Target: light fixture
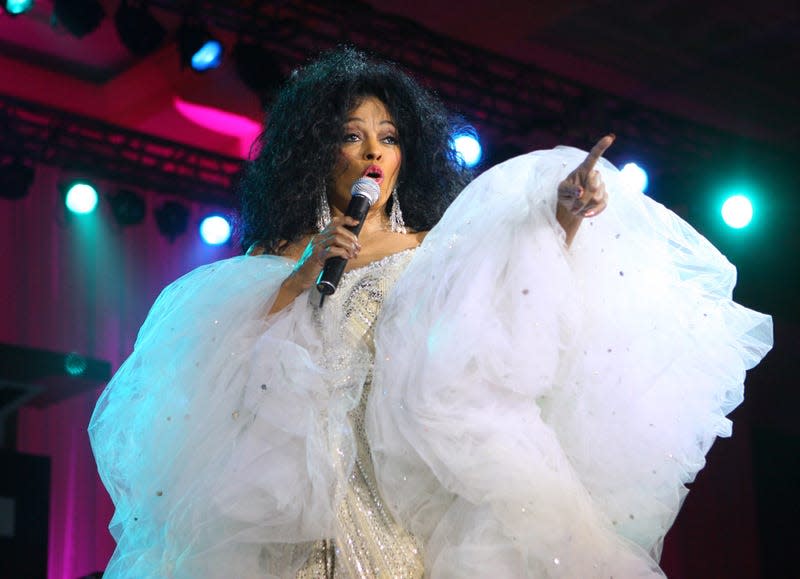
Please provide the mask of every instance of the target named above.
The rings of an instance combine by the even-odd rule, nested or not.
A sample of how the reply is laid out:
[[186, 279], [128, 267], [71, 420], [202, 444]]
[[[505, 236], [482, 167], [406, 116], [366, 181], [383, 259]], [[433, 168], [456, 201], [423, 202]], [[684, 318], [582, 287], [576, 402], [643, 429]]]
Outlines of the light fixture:
[[146, 205], [142, 196], [135, 192], [126, 189], [122, 189], [108, 199], [115, 219], [119, 225], [124, 226], [135, 225], [141, 223], [144, 219], [146, 211]]
[[647, 172], [637, 164], [633, 162], [629, 162], [623, 166], [620, 172], [624, 182], [635, 191], [640, 192], [646, 191], [649, 181]]
[[34, 4], [34, 0], [6, 0], [4, 4], [5, 10], [8, 14], [12, 16], [16, 16], [24, 13], [28, 11], [32, 8]]
[[54, 13], [56, 20], [60, 23], [73, 35], [80, 38], [92, 32], [98, 27], [105, 16], [104, 10], [101, 4], [96, 0], [54, 0]]
[[34, 169], [15, 158], [7, 158], [0, 161], [0, 197], [12, 200], [18, 200], [24, 198], [28, 193], [34, 177]]
[[190, 65], [196, 71], [201, 72], [218, 67], [222, 60], [223, 50], [222, 43], [211, 35], [207, 27], [201, 24], [187, 19], [182, 25], [178, 32], [178, 44], [182, 66]]
[[70, 183], [63, 187], [64, 202], [66, 206], [72, 213], [82, 215], [89, 214], [93, 212], [97, 206], [99, 200], [99, 196], [97, 190], [89, 181], [79, 180]]
[[216, 214], [205, 217], [200, 224], [200, 233], [201, 237], [206, 244], [215, 246], [224, 244], [230, 239], [232, 230], [230, 222], [224, 217]]
[[263, 103], [271, 100], [274, 93], [282, 84], [284, 80], [282, 70], [270, 52], [261, 45], [251, 41], [240, 40], [234, 47], [232, 55], [238, 75], [246, 86], [258, 95]]
[[166, 32], [163, 27], [147, 8], [146, 2], [130, 3], [126, 0], [122, 0], [118, 9], [115, 14], [115, 25], [121, 41], [132, 54], [142, 57], [151, 53], [163, 42]]
[[159, 207], [154, 212], [157, 225], [160, 233], [172, 241], [187, 230], [189, 215], [189, 209], [184, 205], [176, 201], [166, 201]]
[[482, 149], [476, 133], [472, 130], [465, 130], [454, 135], [453, 140], [454, 146], [461, 159], [467, 167], [474, 167], [479, 163], [482, 157]]
[[737, 229], [742, 229], [748, 226], [752, 220], [754, 211], [752, 203], [746, 195], [742, 194], [737, 194], [728, 197], [722, 206], [721, 213], [724, 221], [730, 228]]

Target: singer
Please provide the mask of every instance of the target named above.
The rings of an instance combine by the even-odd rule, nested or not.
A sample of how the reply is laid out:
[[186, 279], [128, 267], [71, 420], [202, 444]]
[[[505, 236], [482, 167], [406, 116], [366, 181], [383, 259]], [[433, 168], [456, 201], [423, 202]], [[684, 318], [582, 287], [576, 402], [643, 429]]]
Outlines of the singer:
[[[659, 578], [660, 545], [714, 439], [731, 433], [726, 415], [742, 400], [744, 375], [771, 347], [771, 319], [731, 301], [735, 270], [711, 244], [671, 212], [624, 185], [617, 170], [602, 158], [615, 137], [603, 137], [587, 152], [561, 147], [512, 159], [473, 179], [452, 147], [453, 120], [438, 101], [398, 68], [350, 49], [337, 49], [294, 74], [276, 98], [257, 152], [240, 183], [242, 256], [202, 267], [165, 288], [142, 328], [134, 352], [114, 377], [98, 403], [89, 429], [98, 468], [117, 509], [110, 528], [118, 544], [106, 578], [551, 578]], [[373, 181], [378, 194], [363, 216], [347, 216], [354, 184], [361, 178]], [[317, 280], [331, 258], [347, 260], [335, 290], [321, 306]]]

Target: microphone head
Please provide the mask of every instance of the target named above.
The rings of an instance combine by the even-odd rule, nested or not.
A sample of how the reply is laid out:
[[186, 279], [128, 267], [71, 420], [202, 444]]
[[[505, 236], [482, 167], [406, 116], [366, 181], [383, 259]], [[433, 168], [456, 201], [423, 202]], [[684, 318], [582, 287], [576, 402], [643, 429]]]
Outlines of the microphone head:
[[351, 189], [351, 195], [354, 196], [359, 195], [365, 197], [369, 202], [370, 206], [374, 204], [378, 199], [380, 194], [380, 187], [376, 181], [368, 177], [362, 177], [355, 181]]

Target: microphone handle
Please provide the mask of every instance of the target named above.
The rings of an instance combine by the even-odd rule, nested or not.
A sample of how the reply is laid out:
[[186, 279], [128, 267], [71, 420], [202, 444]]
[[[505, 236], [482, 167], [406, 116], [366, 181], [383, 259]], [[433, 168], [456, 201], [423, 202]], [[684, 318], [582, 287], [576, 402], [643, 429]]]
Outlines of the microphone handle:
[[[323, 269], [318, 277], [316, 286], [324, 301], [324, 296], [333, 294], [335, 291], [347, 265], [347, 259], [338, 256], [334, 256], [327, 259]], [[358, 224], [354, 226], [344, 226], [357, 236], [360, 232], [365, 218], [370, 206], [370, 201], [364, 195], [353, 195], [347, 209], [346, 215], [358, 220]]]

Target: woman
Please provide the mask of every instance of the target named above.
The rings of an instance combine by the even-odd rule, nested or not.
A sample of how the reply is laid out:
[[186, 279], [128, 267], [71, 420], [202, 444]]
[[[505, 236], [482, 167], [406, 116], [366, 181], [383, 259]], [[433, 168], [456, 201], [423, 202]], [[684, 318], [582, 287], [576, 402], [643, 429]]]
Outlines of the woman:
[[[743, 373], [769, 349], [769, 319], [731, 303], [732, 267], [707, 242], [666, 210], [623, 187], [614, 169], [599, 159], [614, 138], [602, 138], [589, 155], [570, 149], [533, 153], [489, 170], [455, 198], [470, 178], [449, 144], [450, 124], [438, 103], [394, 67], [342, 49], [310, 65], [291, 80], [277, 99], [257, 157], [243, 180], [243, 243], [250, 255], [202, 267], [167, 287], [145, 322], [134, 351], [99, 401], [90, 429], [101, 474], [118, 508], [110, 529], [119, 543], [108, 576], [146, 577], [654, 577], [659, 546], [713, 438], [730, 428], [723, 414], [740, 402]], [[380, 192], [357, 239], [346, 229], [356, 223], [344, 215], [353, 181], [365, 175], [378, 181]], [[325, 260], [333, 255], [350, 259], [336, 293], [321, 306], [313, 284]], [[605, 212], [608, 187], [615, 199]], [[602, 211], [604, 218], [580, 223]]]

